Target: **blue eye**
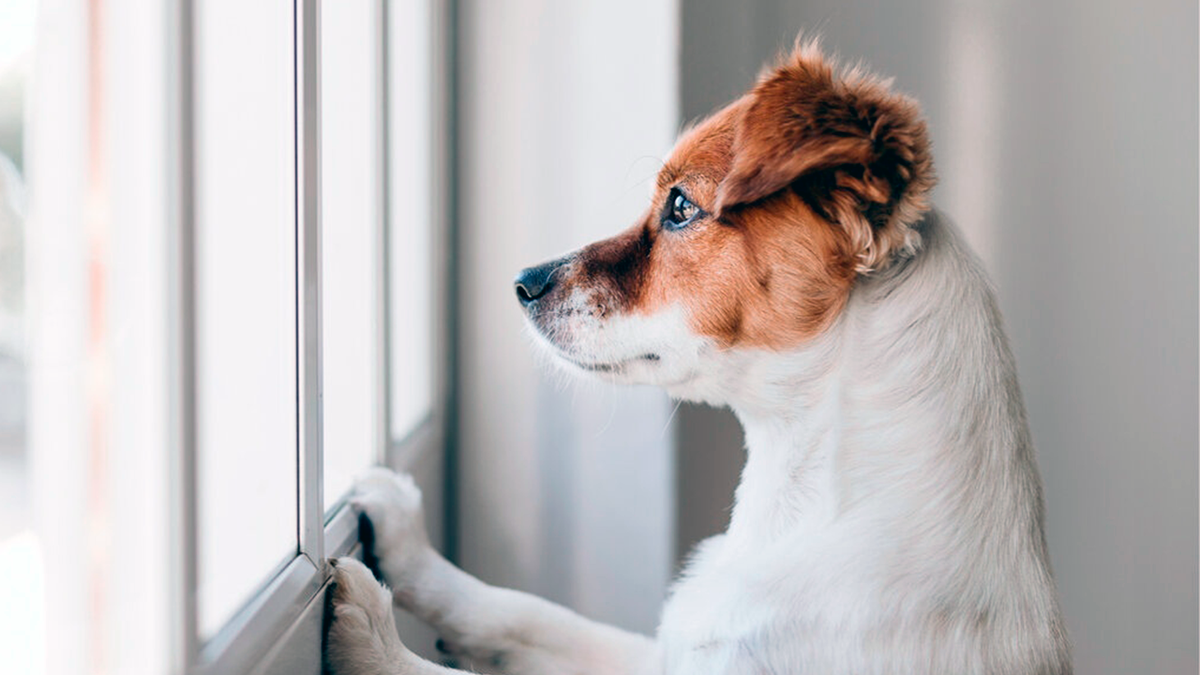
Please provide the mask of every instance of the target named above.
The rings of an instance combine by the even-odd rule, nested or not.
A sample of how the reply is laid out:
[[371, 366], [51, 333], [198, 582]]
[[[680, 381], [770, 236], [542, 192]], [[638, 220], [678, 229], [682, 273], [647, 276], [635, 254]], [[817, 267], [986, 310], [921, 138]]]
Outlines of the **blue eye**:
[[661, 222], [664, 229], [671, 230], [678, 230], [685, 227], [698, 217], [702, 213], [701, 209], [688, 199], [679, 188], [673, 188], [668, 196]]

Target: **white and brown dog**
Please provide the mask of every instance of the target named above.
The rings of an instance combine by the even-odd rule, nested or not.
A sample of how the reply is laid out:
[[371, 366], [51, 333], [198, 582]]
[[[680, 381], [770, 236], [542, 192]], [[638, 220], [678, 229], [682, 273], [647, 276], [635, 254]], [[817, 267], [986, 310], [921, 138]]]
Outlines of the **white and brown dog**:
[[919, 674], [1063, 675], [1072, 668], [1044, 538], [1042, 493], [1013, 360], [986, 275], [951, 224], [926, 204], [934, 177], [926, 129], [916, 104], [860, 70], [839, 71], [810, 44], [799, 47], [745, 95], [685, 133], [658, 176], [650, 207], [630, 230], [520, 274], [516, 292], [539, 341], [566, 366], [619, 382], [657, 384], [678, 398], [731, 406], [744, 424], [748, 453], [728, 531], [701, 544], [669, 598], [655, 639], [600, 625], [534, 596], [486, 585], [450, 564], [430, 547], [423, 531], [419, 492], [408, 478], [381, 471], [362, 479], [355, 503], [373, 524], [385, 588], [357, 561], [339, 560], [326, 659], [335, 673], [456, 673], [418, 658], [401, 644], [391, 617], [393, 601], [434, 626], [449, 646], [487, 669], [516, 675]]

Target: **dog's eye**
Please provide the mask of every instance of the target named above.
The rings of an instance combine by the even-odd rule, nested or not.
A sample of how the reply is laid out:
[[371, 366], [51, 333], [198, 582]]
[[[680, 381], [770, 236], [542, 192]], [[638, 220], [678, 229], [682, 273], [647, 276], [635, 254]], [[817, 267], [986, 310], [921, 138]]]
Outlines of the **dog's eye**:
[[673, 188], [669, 194], [662, 218], [662, 226], [668, 230], [677, 230], [687, 226], [702, 213], [701, 209], [688, 199], [679, 188]]

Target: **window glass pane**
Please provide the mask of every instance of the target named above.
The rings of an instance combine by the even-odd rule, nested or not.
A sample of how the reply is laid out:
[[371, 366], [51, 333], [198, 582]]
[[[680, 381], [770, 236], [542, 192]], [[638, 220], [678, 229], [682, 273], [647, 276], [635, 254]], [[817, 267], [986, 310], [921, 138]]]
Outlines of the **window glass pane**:
[[377, 2], [323, 3], [321, 19], [322, 101], [322, 283], [323, 287], [324, 489], [326, 509], [348, 491], [354, 475], [375, 461], [380, 440], [381, 358], [379, 264], [381, 187], [379, 121], [377, 35]]
[[196, 3], [196, 160], [197, 326], [198, 612], [202, 636], [211, 636], [297, 548], [297, 424], [295, 214], [293, 47], [293, 10], [289, 0], [208, 0]]
[[432, 400], [432, 313], [434, 297], [431, 262], [432, 235], [431, 95], [431, 23], [428, 2], [394, 3], [389, 6], [389, 200], [389, 236], [391, 400], [391, 437], [400, 439], [409, 433], [429, 414]]

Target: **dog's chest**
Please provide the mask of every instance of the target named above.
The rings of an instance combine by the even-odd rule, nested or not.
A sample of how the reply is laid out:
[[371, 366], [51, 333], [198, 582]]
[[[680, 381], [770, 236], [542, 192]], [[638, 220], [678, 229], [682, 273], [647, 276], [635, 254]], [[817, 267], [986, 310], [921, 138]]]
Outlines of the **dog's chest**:
[[878, 584], [868, 581], [862, 568], [849, 561], [846, 544], [834, 535], [811, 533], [819, 538], [820, 546], [815, 548], [803, 538], [749, 546], [736, 543], [723, 534], [705, 541], [697, 549], [684, 577], [675, 585], [664, 610], [658, 636], [664, 659], [664, 675], [691, 675], [790, 672], [802, 667], [818, 672], [831, 672], [830, 667], [851, 662], [857, 640], [853, 634], [863, 628], [863, 609], [879, 606]]
[[791, 603], [772, 601], [769, 597], [769, 571], [751, 561], [726, 559], [722, 554], [723, 535], [703, 542], [689, 567], [687, 575], [676, 584], [665, 607], [658, 637], [665, 657], [665, 674], [670, 675], [752, 672], [758, 667], [775, 660], [772, 654], [779, 646], [773, 638], [777, 632], [774, 628], [790, 623], [783, 609]]

